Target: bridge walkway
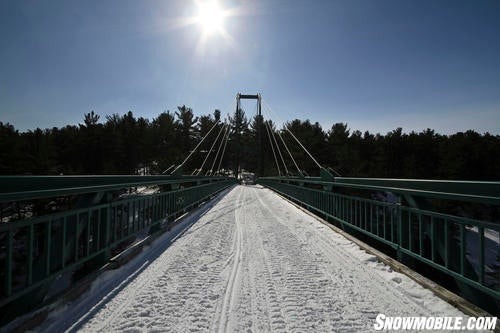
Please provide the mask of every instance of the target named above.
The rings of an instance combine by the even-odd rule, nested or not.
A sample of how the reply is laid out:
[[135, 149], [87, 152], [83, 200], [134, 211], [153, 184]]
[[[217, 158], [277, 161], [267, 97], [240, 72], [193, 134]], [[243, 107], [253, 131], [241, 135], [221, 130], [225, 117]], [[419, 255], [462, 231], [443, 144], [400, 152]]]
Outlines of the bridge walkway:
[[206, 331], [229, 332], [299, 332], [372, 332], [375, 317], [380, 313], [390, 316], [465, 316], [460, 311], [440, 299], [404, 275], [393, 271], [351, 242], [266, 188], [258, 186], [235, 186], [197, 212], [191, 220], [184, 223], [184, 230], [174, 238], [168, 234], [161, 237], [148, 249], [119, 270], [106, 273], [96, 281], [89, 292], [63, 309], [53, 312], [38, 330], [43, 331], [161, 331], [184, 332]]

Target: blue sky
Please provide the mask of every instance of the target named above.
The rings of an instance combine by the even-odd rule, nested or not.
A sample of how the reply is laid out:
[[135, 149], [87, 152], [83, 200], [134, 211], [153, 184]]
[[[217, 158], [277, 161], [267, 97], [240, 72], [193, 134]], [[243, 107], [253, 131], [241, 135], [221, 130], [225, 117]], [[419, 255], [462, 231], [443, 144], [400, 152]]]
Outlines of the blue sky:
[[[224, 27], [231, 39], [213, 33], [201, 44], [202, 28], [197, 24], [179, 26], [180, 20], [197, 14], [197, 5], [192, 0], [137, 1], [5, 0], [0, 3], [0, 121], [10, 123], [20, 130], [82, 123], [84, 113], [94, 110], [103, 117], [108, 114], [133, 111], [135, 115], [151, 119], [164, 110], [174, 110], [182, 104], [192, 107], [196, 114], [208, 114], [218, 107], [224, 113], [233, 112], [236, 93], [260, 93], [282, 120], [307, 119], [320, 122], [326, 131], [334, 122], [347, 122], [351, 129], [384, 133], [401, 126], [405, 132], [430, 128], [446, 134], [469, 129], [500, 134], [500, 2], [492, 0], [476, 1], [384, 1], [380, 0], [318, 1], [219, 1], [220, 5], [240, 14], [225, 18]], [[256, 109], [245, 104], [248, 114]]]

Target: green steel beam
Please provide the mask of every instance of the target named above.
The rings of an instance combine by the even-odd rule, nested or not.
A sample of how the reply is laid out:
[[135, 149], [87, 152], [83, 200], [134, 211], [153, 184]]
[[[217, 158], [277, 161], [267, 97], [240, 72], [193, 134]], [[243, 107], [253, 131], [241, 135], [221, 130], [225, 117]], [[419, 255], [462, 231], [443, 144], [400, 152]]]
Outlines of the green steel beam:
[[179, 184], [199, 181], [206, 182], [221, 181], [227, 179], [226, 177], [209, 177], [187, 176], [167, 176], [163, 175], [153, 176], [133, 176], [112, 175], [110, 176], [0, 176], [0, 202], [27, 200], [68, 195], [75, 195], [79, 194], [104, 192], [124, 188], [140, 186], [150, 186], [170, 184]]
[[[489, 221], [484, 221], [442, 213], [426, 209], [405, 206], [400, 203], [390, 203], [343, 194], [336, 192], [336, 188], [343, 187], [376, 191], [385, 190], [397, 185], [400, 191], [415, 191], [426, 197], [434, 197], [436, 192], [444, 199], [455, 200], [459, 197], [469, 201], [478, 201], [485, 204], [498, 203], [498, 182], [453, 182], [438, 181], [434, 188], [429, 181], [356, 179], [341, 179], [341, 182], [325, 182], [317, 178], [273, 177], [266, 177], [258, 179], [259, 183], [287, 197], [321, 216], [326, 216], [332, 221], [338, 222], [343, 229], [348, 228], [389, 246], [397, 252], [399, 260], [403, 254], [431, 266], [456, 279], [458, 285], [464, 284], [491, 296], [496, 302], [485, 296], [478, 296], [474, 299], [489, 309], [495, 308], [494, 304], [500, 300], [500, 290], [497, 286], [485, 284], [485, 239], [484, 230], [489, 229], [500, 232], [500, 223]], [[468, 225], [477, 227], [479, 234], [479, 257], [478, 274], [469, 273], [474, 270], [466, 258], [465, 230]], [[333, 213], [323, 208], [323, 198], [333, 196], [336, 203]], [[425, 254], [423, 250], [423, 237], [430, 237], [430, 252]], [[379, 223], [383, 223], [384, 232], [388, 222], [392, 231], [379, 233]], [[412, 226], [418, 223], [419, 231], [413, 234]], [[458, 225], [458, 230], [450, 229], [452, 224]], [[331, 190], [327, 190], [326, 184], [333, 184]], [[323, 186], [307, 187], [312, 184]], [[378, 222], [374, 228], [373, 222]], [[484, 193], [479, 190], [485, 188]], [[416, 235], [419, 239], [415, 240]]]
[[339, 184], [371, 186], [412, 190], [425, 192], [444, 193], [448, 193], [454, 195], [485, 197], [500, 197], [500, 182], [486, 181], [464, 181], [442, 180], [430, 180], [408, 179], [394, 179], [372, 178], [356, 178], [336, 177], [335, 182]]
[[[0, 307], [10, 308], [8, 312], [0, 313], [0, 323], [6, 321], [4, 317], [26, 308], [27, 299], [32, 299], [33, 307], [41, 304], [29, 295], [43, 294], [54, 277], [64, 272], [77, 269], [83, 264], [101, 257], [109, 257], [111, 250], [121, 243], [146, 230], [159, 230], [158, 226], [173, 219], [186, 211], [195, 207], [215, 194], [236, 183], [235, 178], [213, 177], [180, 177], [175, 180], [170, 177], [137, 177], [146, 180], [141, 182], [134, 176], [126, 177], [118, 176], [107, 180], [103, 177], [88, 177], [101, 184], [90, 188], [101, 188], [105, 186], [114, 186], [121, 187], [136, 184], [142, 185], [149, 184], [155, 179], [162, 184], [188, 184], [192, 186], [153, 194], [133, 197], [117, 201], [102, 203], [9, 223], [0, 223], [0, 238], [7, 239], [4, 247], [5, 259], [3, 286], [0, 287]], [[11, 187], [12, 193], [3, 189], [4, 194], [14, 193], [14, 197], [6, 197], [8, 201], [14, 201], [20, 193], [33, 191], [33, 189], [42, 186], [41, 182], [28, 186], [26, 177], [3, 177], [11, 182], [15, 179], [21, 179], [19, 188]], [[70, 188], [87, 177], [64, 177], [64, 181], [54, 181], [50, 192]], [[27, 276], [25, 281], [14, 280], [14, 269], [25, 264]], [[15, 242], [23, 241], [24, 237], [28, 251], [14, 255]], [[35, 241], [44, 243], [44, 248], [41, 254], [34, 255], [33, 245]], [[75, 193], [87, 193], [89, 185], [82, 188], [75, 188]], [[27, 177], [32, 179], [45, 180], [58, 177]], [[195, 179], [201, 180], [199, 185], [193, 185]], [[134, 207], [131, 217], [129, 207]], [[30, 197], [23, 194], [23, 198]]]
[[421, 197], [434, 198], [491, 204], [500, 204], [500, 182], [472, 181], [420, 180], [389, 179], [375, 178], [355, 178], [335, 177], [333, 181], [326, 181], [318, 177], [308, 177], [304, 178], [292, 177], [264, 177], [259, 179], [265, 180], [289, 183], [292, 182], [327, 186], [375, 191], [386, 191], [401, 194], [415, 195]]

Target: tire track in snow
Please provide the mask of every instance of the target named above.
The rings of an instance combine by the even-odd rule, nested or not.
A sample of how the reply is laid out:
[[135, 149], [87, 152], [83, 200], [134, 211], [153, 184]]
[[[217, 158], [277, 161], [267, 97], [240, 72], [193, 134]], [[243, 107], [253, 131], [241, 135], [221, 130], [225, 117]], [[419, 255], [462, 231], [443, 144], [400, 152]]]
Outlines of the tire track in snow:
[[[268, 251], [271, 255], [270, 261], [272, 272], [272, 276], [277, 286], [284, 318], [288, 331], [292, 330], [307, 331], [313, 330], [330, 331], [334, 328], [326, 321], [327, 316], [321, 315], [330, 299], [334, 295], [328, 295], [326, 289], [321, 287], [321, 281], [325, 279], [319, 268], [314, 256], [307, 255], [299, 245], [297, 240], [284, 225], [282, 225], [278, 216], [274, 215], [262, 198], [258, 197], [263, 216], [268, 216], [265, 233], [274, 236], [268, 243], [270, 247]], [[263, 190], [261, 194], [267, 193]]]
[[[240, 189], [238, 197], [236, 200], [236, 206], [241, 208], [234, 211], [234, 238], [232, 254], [233, 263], [226, 286], [222, 305], [218, 322], [218, 332], [227, 332], [229, 317], [232, 312], [232, 308], [235, 302], [236, 295], [237, 281], [239, 276], [242, 259], [242, 230], [240, 225], [240, 221], [245, 218], [245, 214], [241, 214], [244, 209], [244, 207], [246, 192]], [[244, 199], [241, 199], [242, 195]]]
[[[463, 315], [456, 309], [433, 296], [434, 301], [441, 305], [435, 306], [411, 295], [399, 285], [401, 278], [395, 277], [388, 279], [383, 277], [380, 271], [391, 273], [390, 268], [381, 263], [376, 263], [376, 257], [364, 254], [357, 246], [331, 230], [317, 221], [310, 221], [311, 217], [285, 201], [280, 201], [271, 208], [265, 202], [274, 201], [268, 197], [277, 195], [267, 189], [266, 198], [259, 201], [278, 222], [288, 229], [306, 253], [322, 258], [320, 268], [328, 277], [328, 287], [334, 286], [338, 289], [334, 299], [352, 300], [357, 312], [366, 316], [373, 322], [376, 315], [390, 309], [391, 315], [410, 316], [435, 316], [442, 315], [443, 306], [447, 308], [448, 313], [457, 316]], [[358, 326], [361, 320], [349, 320], [355, 318], [353, 311], [349, 314], [346, 310], [353, 305], [343, 302], [335, 302], [332, 313], [341, 312], [341, 318], [333, 318], [335, 322], [335, 330], [349, 328], [346, 323], [351, 323], [350, 329], [371, 330], [366, 326]], [[290, 210], [297, 210], [294, 218], [284, 220], [279, 218], [280, 208], [285, 208], [285, 215], [289, 215]], [[354, 256], [351, 248], [350, 252], [346, 247], [356, 248], [362, 255]], [[363, 286], [369, 286], [371, 292], [366, 292], [368, 288]], [[422, 287], [413, 285], [412, 287], [423, 289]]]
[[[274, 252], [264, 248], [272, 241], [269, 236], [264, 227], [266, 219], [261, 210], [255, 210], [256, 212], [255, 218], [253, 222], [257, 225], [257, 233], [259, 237], [258, 246], [259, 253], [263, 260], [262, 264], [263, 272], [258, 278], [264, 277], [264, 281], [262, 283], [266, 292], [266, 302], [267, 307], [265, 310], [267, 313], [268, 322], [270, 331], [275, 332], [288, 332], [285, 319], [282, 309], [281, 299], [279, 294], [279, 290], [277, 284], [277, 270], [271, 270], [271, 257]], [[256, 201], [259, 201], [256, 191], [252, 191], [254, 197]]]
[[[233, 200], [235, 193], [234, 189], [211, 210], [197, 222], [157, 259], [121, 293], [107, 304], [102, 310], [83, 327], [83, 331], [126, 331], [130, 330], [193, 331], [210, 331], [210, 326], [216, 306], [221, 294], [220, 288], [224, 284], [223, 273], [225, 269], [224, 261], [230, 253], [233, 223], [233, 219], [227, 216], [227, 211], [221, 216], [218, 207], [224, 207], [227, 202]], [[131, 299], [127, 304], [123, 299]], [[235, 207], [231, 202], [230, 207]]]
[[401, 290], [401, 286], [380, 273], [381, 269], [355, 245], [267, 189], [248, 186], [238, 186], [233, 189], [185, 232], [138, 275], [130, 278], [130, 283], [116, 292], [113, 299], [103, 301], [99, 311], [92, 311], [82, 322], [82, 331], [113, 331], [228, 332], [232, 331], [245, 332], [333, 332], [372, 332], [374, 313], [383, 312], [389, 315], [423, 314], [444, 315], [461, 315], [450, 310], [435, 311], [424, 302], [420, 303]]

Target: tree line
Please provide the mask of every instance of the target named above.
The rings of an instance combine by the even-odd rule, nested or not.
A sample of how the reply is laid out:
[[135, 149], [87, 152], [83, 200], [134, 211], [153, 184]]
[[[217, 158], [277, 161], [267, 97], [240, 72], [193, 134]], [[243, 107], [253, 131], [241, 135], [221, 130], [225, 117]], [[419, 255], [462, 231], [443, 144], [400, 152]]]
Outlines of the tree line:
[[[222, 120], [218, 109], [211, 114], [196, 117], [192, 109], [185, 106], [179, 106], [175, 112], [166, 111], [151, 120], [136, 116], [130, 111], [122, 115], [116, 114], [108, 115], [103, 119], [93, 111], [84, 115], [82, 123], [59, 128], [37, 129], [20, 132], [10, 124], [0, 122], [0, 175], [136, 174], [146, 172], [159, 175], [174, 165], [179, 165], [207, 134], [206, 140], [182, 167], [183, 174], [190, 174], [202, 165], [210, 150], [210, 155], [201, 174], [210, 173], [211, 166], [220, 164], [225, 173], [242, 170], [255, 171], [262, 175], [301, 174], [315, 176], [319, 175], [319, 169], [309, 154], [324, 166], [330, 167], [343, 176], [364, 177], [481, 180], [497, 180], [500, 173], [500, 136], [487, 133], [481, 134], [471, 130], [443, 136], [430, 129], [419, 132], [404, 133], [401, 128], [382, 134], [351, 130], [345, 122], [334, 123], [327, 131], [317, 122], [296, 119], [287, 123], [280, 129], [270, 120], [264, 120], [258, 116], [248, 117], [242, 109]], [[291, 131], [308, 151], [307, 153], [292, 136]], [[221, 147], [227, 141], [223, 160]], [[220, 152], [218, 161], [214, 162], [216, 151]]]

